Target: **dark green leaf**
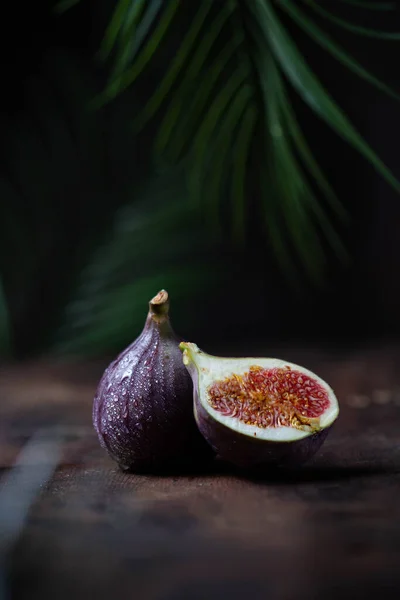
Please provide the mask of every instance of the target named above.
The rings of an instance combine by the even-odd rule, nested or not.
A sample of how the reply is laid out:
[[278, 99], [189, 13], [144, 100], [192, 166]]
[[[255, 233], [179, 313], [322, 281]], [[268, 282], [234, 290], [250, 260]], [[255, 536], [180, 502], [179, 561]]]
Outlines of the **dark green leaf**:
[[[113, 15], [105, 33], [100, 50], [100, 55], [103, 59], [107, 58], [112, 51], [115, 45], [121, 30], [125, 22], [131, 6], [131, 0], [119, 0], [119, 1], [114, 11]], [[139, 0], [134, 6], [141, 7], [143, 0]]]
[[147, 4], [147, 10], [142, 14], [146, 3], [141, 0], [133, 4], [130, 11], [124, 21], [124, 25], [121, 32], [119, 43], [120, 49], [115, 60], [115, 67], [111, 79], [119, 76], [124, 73], [129, 66], [134, 60], [150, 31], [157, 18], [157, 17], [163, 6], [162, 0], [153, 0]]
[[[269, 223], [269, 239], [275, 250], [288, 266], [293, 276], [296, 270], [296, 261], [291, 261], [289, 252], [283, 252], [281, 243], [274, 229], [274, 222], [280, 229], [285, 222], [297, 256], [316, 283], [321, 283], [324, 264], [324, 255], [316, 228], [321, 228], [324, 232], [327, 240], [342, 259], [346, 255], [341, 240], [328, 219], [323, 208], [315, 197], [291, 146], [293, 123], [297, 124], [291, 109], [282, 77], [272, 57], [266, 52], [258, 65], [264, 96], [266, 100], [269, 141], [267, 151], [269, 174], [269, 186], [263, 191], [270, 205], [266, 208], [273, 219], [273, 224]], [[312, 155], [307, 146], [301, 148], [307, 159], [307, 165], [311, 161], [311, 166], [315, 169]], [[324, 180], [323, 175], [317, 169], [317, 174]], [[296, 140], [299, 133], [296, 129]]]
[[168, 70], [159, 84], [156, 91], [151, 98], [148, 99], [142, 112], [135, 121], [139, 128], [143, 126], [156, 112], [162, 104], [185, 64], [189, 57], [195, 43], [207, 17], [212, 7], [212, 0], [203, 0], [181, 45], [175, 56], [172, 60]]
[[105, 98], [101, 96], [100, 100], [104, 102], [113, 98], [134, 83], [137, 78], [142, 72], [159, 47], [162, 40], [169, 30], [170, 25], [180, 4], [180, 0], [169, 0], [161, 16], [157, 25], [148, 41], [144, 46], [131, 67], [124, 73], [112, 80], [109, 84], [105, 93]]
[[290, 251], [286, 240], [283, 235], [282, 215], [279, 206], [279, 194], [275, 188], [271, 175], [273, 171], [268, 161], [265, 169], [261, 169], [260, 174], [260, 186], [262, 191], [261, 198], [263, 208], [262, 217], [264, 221], [268, 239], [271, 248], [285, 276], [295, 289], [300, 285], [300, 279], [297, 266]]
[[278, 62], [289, 80], [306, 103], [343, 138], [368, 159], [375, 168], [396, 190], [400, 192], [400, 184], [392, 173], [363, 139], [340, 108], [336, 104], [306, 63], [298, 49], [277, 17], [270, 3], [257, 0], [254, 4], [258, 9], [258, 13], [260, 17], [260, 23], [270, 44], [272, 50]]
[[[222, 117], [222, 124], [216, 136], [216, 140], [212, 145], [212, 149], [210, 158], [209, 177], [205, 174], [203, 178], [207, 183], [203, 184], [199, 194], [203, 191], [205, 198], [205, 204], [207, 208], [207, 213], [212, 228], [216, 231], [218, 227], [218, 212], [221, 205], [221, 201], [226, 191], [226, 182], [230, 180], [230, 174], [232, 171], [232, 146], [235, 142], [235, 135], [238, 123], [240, 123], [244, 112], [250, 101], [252, 94], [251, 88], [247, 85], [243, 85], [238, 92], [231, 103], [226, 112]], [[236, 207], [233, 203], [233, 219], [238, 212], [240, 217], [242, 205]], [[234, 195], [232, 189], [232, 198], [233, 202], [238, 201], [238, 197]], [[237, 152], [246, 150], [238, 147], [238, 141], [236, 144]], [[237, 181], [240, 185], [244, 185], [239, 176]], [[240, 188], [237, 193], [241, 202], [240, 192], [243, 190]]]
[[285, 0], [281, 0], [281, 6], [301, 28], [309, 34], [318, 44], [324, 48], [345, 66], [349, 69], [368, 82], [395, 99], [400, 100], [400, 95], [395, 92], [388, 86], [371, 74], [358, 63], [333, 40], [310, 19], [296, 6], [292, 3]]
[[[360, 135], [311, 70], [279, 19], [271, 0], [254, 0], [250, 3], [242, 3], [235, 0], [218, 4], [205, 0], [198, 4], [176, 53], [171, 59], [156, 90], [145, 102], [135, 121], [136, 128], [143, 127], [165, 104], [166, 110], [156, 134], [153, 152], [161, 165], [183, 163], [188, 167], [188, 181], [194, 208], [204, 210], [212, 225], [216, 226], [223, 198], [230, 199], [232, 229], [236, 242], [245, 238], [245, 228], [247, 166], [256, 114], [265, 115], [269, 124], [263, 141], [266, 153], [261, 159], [268, 171], [269, 185], [264, 189], [265, 208], [271, 242], [287, 263], [292, 259], [283, 252], [281, 231], [289, 232], [295, 253], [294, 263], [302, 262], [316, 279], [321, 275], [324, 263], [320, 237], [322, 231], [338, 255], [343, 253], [342, 243], [325, 210], [329, 210], [343, 218], [345, 212], [314, 157], [298, 122], [289, 98], [281, 71], [312, 110], [359, 152], [400, 192], [400, 184]], [[166, 3], [154, 31], [148, 35], [153, 20], [144, 18], [152, 10], [156, 13], [155, 4], [149, 2], [139, 19], [135, 17], [133, 26], [125, 18], [125, 33], [120, 26], [117, 36], [116, 76], [110, 83], [110, 98], [132, 84], [157, 50], [162, 53], [164, 38], [172, 28], [176, 2]], [[293, 2], [282, 0], [278, 4], [318, 44], [349, 69], [382, 91], [398, 99], [397, 94], [362, 66]], [[326, 196], [326, 205], [316, 199], [313, 190], [314, 182]], [[254, 31], [257, 27], [263, 39], [254, 45]], [[218, 54], [216, 47], [220, 37], [224, 39], [225, 47]], [[142, 25], [144, 34], [137, 33]], [[263, 68], [253, 68], [262, 62]]]
[[237, 42], [230, 41], [222, 50], [212, 66], [206, 71], [202, 80], [202, 84], [186, 107], [186, 115], [182, 114], [177, 126], [175, 134], [171, 141], [168, 152], [171, 157], [171, 160], [175, 161], [181, 158], [184, 147], [188, 139], [192, 140], [193, 136], [193, 132], [197, 130], [200, 121], [208, 104], [211, 105], [213, 101], [213, 93], [219, 78], [234, 54], [237, 47]]
[[[367, 28], [355, 25], [338, 17], [337, 17], [317, 4], [317, 3], [310, 0], [302, 0], [318, 14], [330, 21], [336, 25], [351, 32], [369, 37], [385, 40], [398, 41], [400, 40], [400, 33], [396, 32], [386, 32]], [[281, 0], [281, 2], [287, 9], [288, 2]]]
[[288, 132], [292, 138], [298, 152], [316, 183], [324, 193], [332, 208], [343, 220], [347, 218], [347, 213], [315, 159], [298, 123], [289, 99], [286, 94], [282, 94], [281, 98], [282, 106], [285, 116]]
[[298, 166], [289, 145], [282, 113], [279, 93], [280, 77], [278, 69], [274, 66], [274, 62], [271, 58], [266, 65], [268, 103], [267, 112], [269, 133], [271, 137], [269, 149], [271, 153], [270, 163], [273, 169], [270, 175], [278, 192], [281, 206], [282, 216], [285, 221], [298, 256], [308, 270], [310, 275], [317, 281], [321, 279], [323, 263], [323, 254], [314, 227], [307, 210], [307, 203], [305, 199], [309, 193], [305, 179]]
[[189, 181], [189, 187], [196, 205], [199, 206], [202, 191], [203, 179], [202, 179], [205, 160], [214, 133], [226, 109], [243, 83], [245, 78], [243, 73], [239, 71], [235, 71], [231, 76], [225, 86], [218, 93], [208, 111], [204, 120], [195, 137], [191, 162], [192, 166]]
[[182, 80], [178, 88], [174, 93], [168, 109], [159, 129], [156, 140], [155, 147], [156, 155], [160, 155], [165, 149], [169, 142], [171, 135], [179, 124], [179, 120], [182, 120], [184, 112], [187, 112], [187, 102], [193, 94], [195, 82], [201, 78], [203, 82], [206, 78], [202, 70], [207, 60], [215, 42], [221, 34], [223, 28], [231, 13], [230, 5], [223, 4], [220, 11], [217, 14], [214, 20], [207, 29], [207, 33], [201, 38], [197, 47], [191, 58], [190, 66], [182, 76]]
[[246, 229], [246, 196], [247, 189], [246, 185], [247, 177], [246, 178], [249, 162], [249, 157], [253, 133], [257, 118], [257, 111], [253, 103], [248, 107], [240, 125], [238, 133], [236, 137], [233, 152], [232, 192], [233, 209], [232, 212], [233, 226], [233, 233], [235, 241], [242, 243], [245, 237]]

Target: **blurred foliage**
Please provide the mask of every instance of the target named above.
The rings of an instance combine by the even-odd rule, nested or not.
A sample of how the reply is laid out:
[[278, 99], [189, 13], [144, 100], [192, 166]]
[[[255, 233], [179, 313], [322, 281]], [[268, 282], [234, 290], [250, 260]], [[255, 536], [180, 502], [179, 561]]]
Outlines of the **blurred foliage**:
[[[112, 55], [113, 67], [105, 94], [106, 99], [111, 100], [151, 72], [153, 62], [161, 55], [172, 56], [163, 71], [161, 80], [155, 79], [153, 89], [148, 92], [135, 124], [139, 130], [161, 111], [161, 118], [154, 138], [155, 163], [172, 166], [185, 162], [188, 173], [188, 189], [192, 202], [211, 213], [213, 223], [218, 213], [218, 205], [230, 193], [230, 227], [235, 241], [241, 241], [247, 236], [249, 179], [260, 182], [255, 193], [262, 203], [269, 242], [288, 270], [293, 264], [287, 248], [282, 242], [282, 229], [287, 229], [294, 244], [294, 250], [312, 277], [319, 281], [323, 273], [324, 263], [320, 243], [321, 230], [338, 254], [344, 254], [344, 249], [334, 227], [329, 209], [343, 217], [344, 212], [313, 156], [291, 105], [288, 89], [289, 84], [310, 108], [342, 137], [364, 155], [398, 191], [400, 184], [361, 137], [312, 71], [284, 25], [277, 8], [285, 13], [317, 43], [349, 69], [375, 86], [398, 99], [398, 95], [361, 66], [308, 15], [308, 7], [340, 26], [351, 26], [310, 0], [295, 3], [290, 0], [245, 2], [238, 0], [219, 2], [204, 0], [192, 3], [189, 24], [172, 55], [170, 38], [180, 29], [181, 11], [188, 10], [180, 0], [137, 2], [119, 0], [107, 31], [102, 48], [103, 58]], [[399, 35], [353, 27], [355, 32], [399, 40]], [[315, 197], [309, 178], [324, 192], [328, 206]]]
[[[324, 29], [325, 21], [356, 34], [397, 42], [400, 34], [373, 30], [340, 18], [340, 3], [362, 8], [391, 10], [392, 3], [340, 1], [334, 13], [311, 0], [198, 1], [168, 0], [103, 0], [111, 15], [97, 60], [87, 63], [51, 50], [35, 77], [26, 79], [23, 112], [2, 119], [4, 169], [0, 173], [0, 187], [6, 200], [1, 206], [0, 355], [33, 354], [51, 349], [64, 352], [102, 353], [119, 348], [139, 332], [148, 300], [163, 286], [170, 290], [182, 316], [194, 295], [207, 295], [217, 282], [229, 281], [234, 270], [223, 249], [227, 246], [244, 249], [254, 235], [262, 236], [288, 276], [323, 281], [327, 249], [342, 261], [347, 254], [340, 233], [347, 213], [314, 156], [307, 132], [303, 130], [292, 99], [294, 94], [348, 143], [360, 152], [398, 192], [400, 183], [368, 145], [310, 67], [291, 30], [298, 28], [342, 65], [384, 93], [398, 99], [398, 94], [363, 67]], [[61, 19], [89, 0], [53, 3]]]
[[154, 291], [166, 287], [173, 299], [173, 312], [180, 314], [180, 322], [183, 326], [193, 295], [201, 305], [202, 290], [209, 290], [212, 285], [229, 276], [222, 261], [214, 257], [216, 246], [205, 236], [196, 214], [187, 203], [182, 206], [183, 191], [176, 195], [182, 185], [182, 178], [174, 176], [160, 176], [143, 187], [135, 204], [126, 206], [118, 210], [104, 242], [96, 248], [81, 273], [77, 287], [67, 311], [66, 319], [59, 336], [61, 351], [90, 352], [94, 347], [100, 352], [121, 348], [121, 341], [126, 344], [131, 340], [133, 331], [139, 331], [143, 326], [147, 303], [154, 296]]

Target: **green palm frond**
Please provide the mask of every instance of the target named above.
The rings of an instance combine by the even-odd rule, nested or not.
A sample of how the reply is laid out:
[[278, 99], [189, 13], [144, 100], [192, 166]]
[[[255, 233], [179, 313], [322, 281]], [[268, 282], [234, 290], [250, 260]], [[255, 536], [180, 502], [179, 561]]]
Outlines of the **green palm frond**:
[[[128, 19], [129, 27], [126, 26], [126, 21], [129, 17], [132, 6], [135, 17], [139, 16], [135, 10], [136, 2], [120, 0], [118, 4], [105, 38], [101, 53], [107, 56], [116, 47], [115, 65], [107, 91], [106, 97], [113, 98], [119, 93], [127, 88], [135, 82], [152, 58], [166, 35], [179, 6], [179, 0], [170, 0], [165, 7], [157, 24], [152, 31], [152, 35], [143, 45], [135, 43], [137, 31], [139, 30], [140, 40], [145, 39], [156, 19], [158, 11], [154, 10], [154, 5], [159, 5], [158, 0], [151, 0], [141, 15], [141, 20], [134, 18]], [[141, 32], [140, 25], [147, 24]], [[147, 18], [150, 11], [152, 19]]]
[[[345, 20], [338, 17], [322, 7], [316, 2], [312, 0], [302, 0], [304, 4], [305, 4], [314, 10], [319, 15], [327, 19], [339, 27], [357, 34], [363, 35], [369, 37], [385, 40], [400, 41], [400, 33], [396, 32], [387, 32], [375, 30], [363, 27], [350, 23]], [[373, 8], [371, 5], [367, 8]]]
[[[394, 47], [400, 35], [365, 28], [358, 22], [349, 22], [340, 17], [340, 6], [346, 4], [360, 10], [390, 11], [394, 3], [345, 0], [323, 5], [313, 0], [117, 0], [99, 55], [110, 62], [110, 79], [99, 101], [109, 103], [105, 111], [90, 111], [90, 99], [96, 97], [102, 76], [97, 66], [51, 50], [41, 57], [41, 64], [24, 83], [24, 106], [1, 118], [0, 223], [0, 356], [20, 355], [53, 347], [60, 351], [96, 353], [118, 349], [130, 341], [143, 324], [143, 306], [159, 287], [169, 288], [182, 324], [189, 323], [193, 297], [208, 297], [240, 278], [245, 293], [274, 270], [268, 258], [260, 262], [259, 239], [266, 239], [286, 273], [296, 278], [304, 267], [313, 281], [320, 281], [326, 269], [328, 246], [341, 261], [347, 258], [340, 230], [348, 224], [347, 213], [313, 153], [313, 144], [297, 109], [303, 105], [368, 160], [398, 192], [400, 184], [359, 133], [308, 62], [296, 37], [296, 30], [359, 78], [397, 101], [400, 95], [355, 60], [335, 37], [343, 28], [354, 34], [379, 38]], [[65, 0], [56, 5], [58, 13], [75, 6], [80, 0]], [[232, 240], [240, 247], [251, 238], [248, 249], [234, 253]], [[242, 282], [253, 267], [251, 285]], [[153, 164], [148, 165], [149, 145]], [[267, 274], [260, 276], [259, 263]]]
[[[311, 19], [306, 16], [295, 4], [286, 1], [282, 1], [281, 6], [291, 17], [297, 25], [303, 29], [315, 42], [330, 53], [347, 68], [363, 79], [377, 88], [381, 91], [398, 100], [400, 99], [400, 95], [398, 94], [364, 68], [346, 52]], [[320, 7], [312, 4], [310, 5], [319, 11]], [[400, 35], [395, 34], [399, 36], [396, 39], [400, 40]]]
[[[295, 90], [308, 106], [338, 134], [364, 156], [396, 190], [400, 191], [399, 182], [357, 131], [311, 69], [280, 18], [280, 9], [316, 43], [348, 69], [381, 91], [397, 99], [399, 95], [362, 66], [314, 21], [311, 12], [360, 33], [398, 41], [399, 35], [372, 31], [349, 24], [312, 1], [303, 0], [304, 7], [289, 0], [254, 0], [250, 2], [232, 0], [216, 3], [211, 0], [193, 2], [186, 30], [180, 37], [178, 49], [164, 67], [153, 91], [146, 93], [142, 109], [133, 121], [138, 131], [155, 118], [154, 155], [157, 164], [168, 167], [184, 164], [187, 170], [191, 203], [205, 214], [216, 231], [221, 231], [220, 207], [229, 197], [230, 227], [235, 241], [244, 242], [248, 233], [247, 216], [249, 187], [255, 181], [264, 180], [257, 192], [265, 217], [269, 241], [278, 256], [288, 252], [280, 234], [283, 226], [292, 241], [295, 257], [318, 278], [323, 270], [323, 252], [320, 237], [324, 237], [341, 257], [345, 252], [332, 220], [345, 212], [313, 155], [290, 102], [288, 86]], [[119, 0], [103, 43], [103, 54], [112, 55], [114, 67], [103, 99], [111, 100], [151, 71], [171, 41], [172, 32], [182, 17], [183, 3], [179, 0], [138, 2]], [[348, 2], [359, 8], [390, 8], [389, 3]]]
[[[304, 164], [313, 174], [333, 203], [333, 208], [344, 216], [344, 211], [319, 169], [303, 137], [287, 95], [283, 78], [272, 56], [265, 52], [262, 68], [266, 74], [264, 92], [268, 97], [267, 125], [269, 133], [266, 154], [268, 158], [268, 187], [273, 193], [269, 195], [268, 202], [271, 207], [275, 203], [274, 213], [290, 234], [297, 256], [307, 262], [309, 255], [313, 254], [314, 260], [310, 263], [310, 274], [318, 281], [322, 276], [324, 265], [324, 254], [316, 229], [308, 227], [313, 218], [319, 225], [338, 255], [345, 259], [346, 252], [341, 240], [321, 206], [303, 173], [302, 166], [297, 157], [296, 151], [303, 160]], [[265, 211], [266, 220], [270, 217], [267, 205]], [[276, 228], [273, 220], [269, 229]], [[290, 259], [287, 255], [286, 259], [288, 267]], [[283, 248], [277, 258], [282, 257]]]
[[[396, 190], [400, 192], [400, 183], [353, 127], [350, 121], [317, 79], [294, 43], [286, 32], [269, 3], [262, 0], [256, 0], [259, 9], [258, 13], [265, 34], [269, 36], [270, 46], [276, 60], [290, 82], [309, 107], [335, 131], [369, 160], [371, 164], [375, 167]], [[285, 0], [280, 0], [283, 6], [288, 7], [289, 3]]]

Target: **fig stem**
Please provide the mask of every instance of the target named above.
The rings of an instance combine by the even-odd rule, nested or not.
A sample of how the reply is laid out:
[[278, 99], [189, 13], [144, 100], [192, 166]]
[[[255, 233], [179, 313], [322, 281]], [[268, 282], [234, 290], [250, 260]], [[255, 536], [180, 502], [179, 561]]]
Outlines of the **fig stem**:
[[162, 316], [163, 315], [168, 315], [169, 309], [169, 298], [168, 294], [166, 290], [161, 290], [155, 297], [150, 300], [149, 305], [149, 310], [152, 315]]

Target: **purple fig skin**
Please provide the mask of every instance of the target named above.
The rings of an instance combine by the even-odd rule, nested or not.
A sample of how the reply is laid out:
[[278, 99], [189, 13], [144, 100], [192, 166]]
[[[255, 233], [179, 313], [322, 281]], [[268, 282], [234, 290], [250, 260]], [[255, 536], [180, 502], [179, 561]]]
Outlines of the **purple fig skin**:
[[220, 458], [242, 469], [252, 469], [286, 467], [294, 467], [299, 466], [312, 458], [322, 445], [332, 426], [328, 427], [302, 439], [289, 442], [275, 442], [258, 439], [238, 433], [216, 421], [204, 408], [198, 400], [195, 391], [196, 421], [200, 432]]
[[199, 462], [212, 454], [208, 446], [196, 427], [193, 411], [193, 386], [191, 378], [183, 364], [179, 344], [180, 340], [173, 331], [168, 316], [168, 295], [163, 289], [149, 304], [149, 311], [142, 334], [112, 362], [103, 374], [93, 402], [93, 423], [101, 445], [122, 468], [138, 472], [149, 472]]

